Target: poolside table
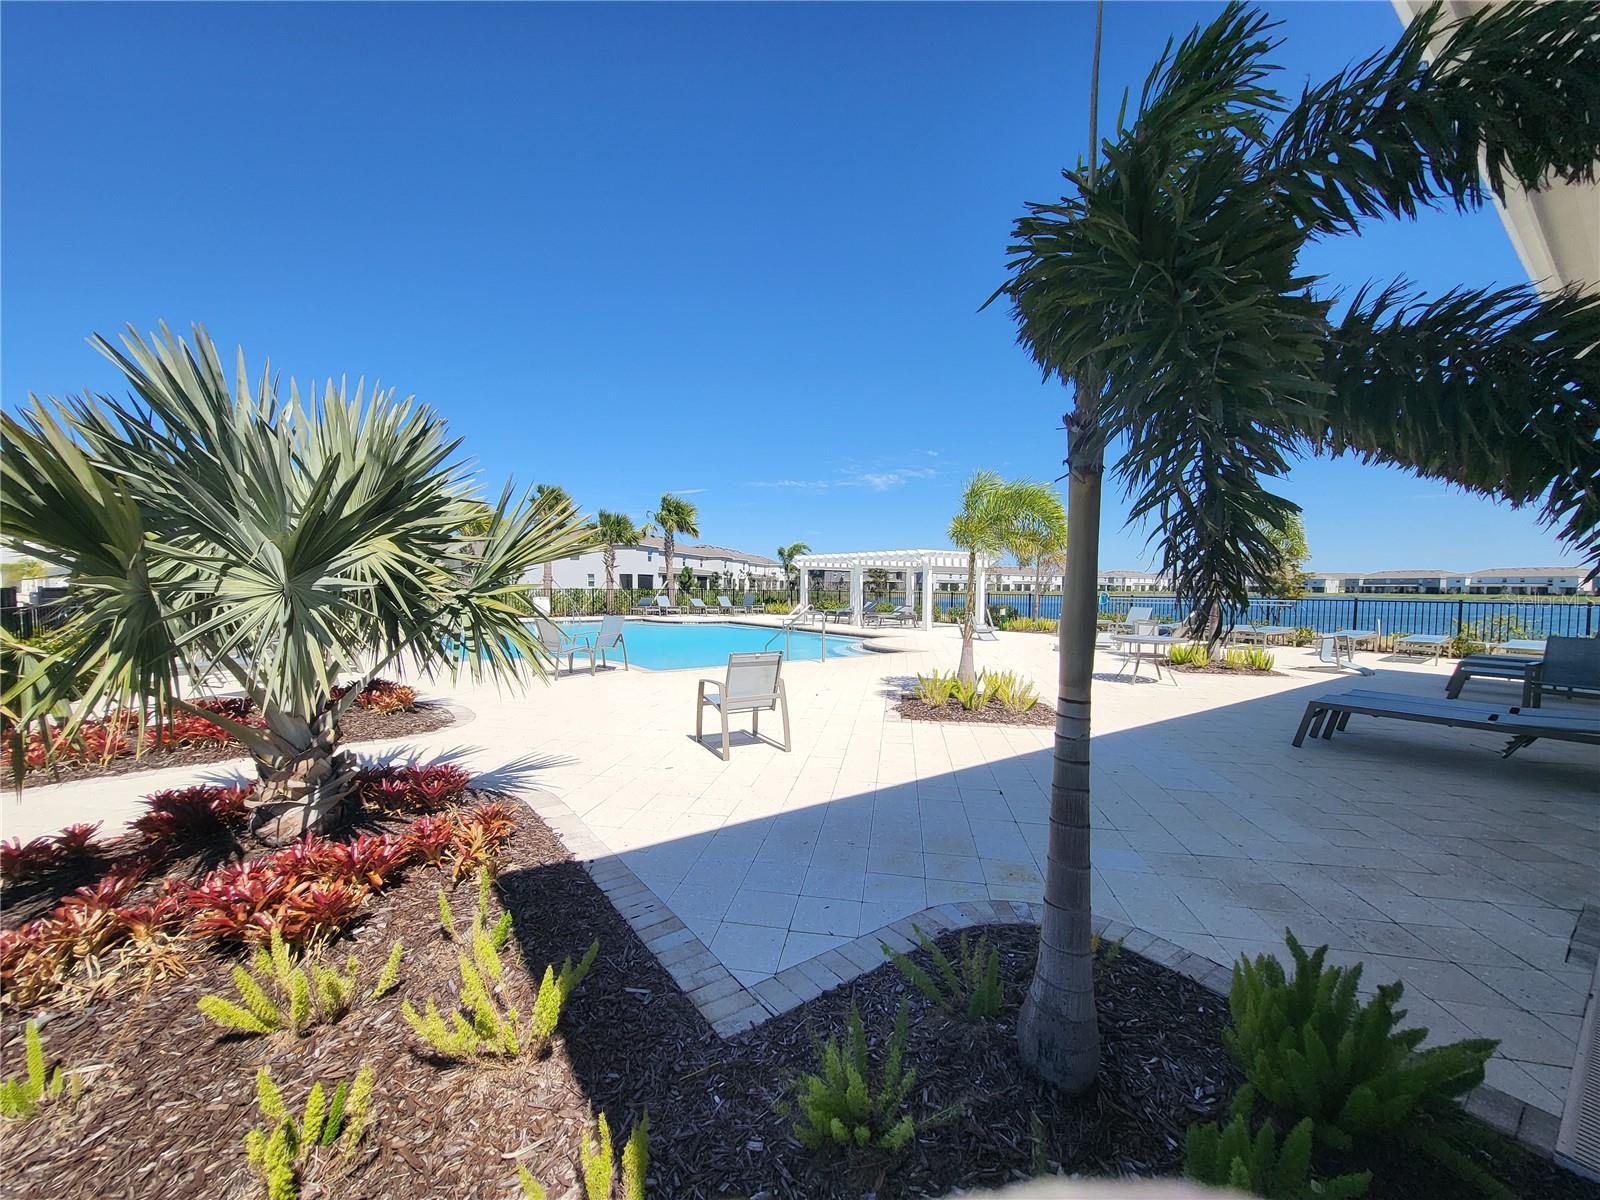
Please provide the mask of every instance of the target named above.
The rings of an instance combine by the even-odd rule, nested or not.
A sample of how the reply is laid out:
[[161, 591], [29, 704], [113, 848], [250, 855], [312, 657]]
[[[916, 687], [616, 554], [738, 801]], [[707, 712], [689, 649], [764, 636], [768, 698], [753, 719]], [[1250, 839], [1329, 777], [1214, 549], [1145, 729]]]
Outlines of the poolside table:
[[1488, 648], [1489, 654], [1500, 654], [1537, 657], [1544, 655], [1547, 645], [1546, 639], [1509, 639]]
[[[1133, 634], [1112, 634], [1113, 647], [1123, 647], [1124, 663], [1116, 674], [1119, 678], [1131, 665], [1132, 671], [1130, 681], [1138, 678], [1140, 664], [1147, 661], [1152, 664], [1157, 682], [1162, 679], [1164, 671], [1162, 661], [1172, 646], [1187, 643], [1189, 639], [1151, 633]], [[1126, 647], [1132, 647], [1132, 654], [1127, 653]], [[1177, 682], [1169, 678], [1169, 682]]]

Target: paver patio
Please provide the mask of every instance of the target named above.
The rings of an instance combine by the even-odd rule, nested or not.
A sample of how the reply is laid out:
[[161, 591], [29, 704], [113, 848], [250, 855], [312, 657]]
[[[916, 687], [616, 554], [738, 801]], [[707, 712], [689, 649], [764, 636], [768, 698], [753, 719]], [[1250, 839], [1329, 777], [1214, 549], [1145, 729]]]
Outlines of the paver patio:
[[[1560, 1112], [1593, 963], [1568, 951], [1579, 910], [1600, 900], [1600, 756], [1594, 748], [1541, 742], [1504, 761], [1492, 735], [1353, 718], [1348, 733], [1295, 750], [1289, 741], [1309, 693], [1352, 686], [1350, 676], [1315, 669], [1312, 651], [1279, 651], [1280, 678], [1181, 675], [1176, 686], [1111, 681], [1109, 656], [1095, 690], [1093, 901], [1097, 917], [1131, 924], [1223, 965], [1241, 953], [1280, 952], [1285, 925], [1309, 946], [1327, 942], [1334, 960], [1366, 963], [1366, 984], [1404, 979], [1408, 1011], [1439, 1041], [1480, 1034], [1502, 1040], [1488, 1083], [1548, 1113]], [[474, 719], [405, 744], [419, 758], [448, 754], [535, 800], [597, 873], [618, 882], [630, 917], [652, 922], [662, 960], [720, 965], [759, 997], [789, 994], [773, 976], [853, 948], [851, 940], [930, 907], [962, 901], [1040, 899], [1047, 833], [1050, 729], [906, 722], [891, 710], [901, 679], [956, 660], [954, 628], [894, 635], [903, 653], [785, 666], [794, 721], [794, 752], [738, 737], [729, 763], [692, 739], [695, 671], [580, 674], [518, 696], [464, 686], [446, 690]], [[214, 768], [171, 770], [6, 794], [1, 810], [5, 835], [29, 837], [79, 819], [127, 820], [144, 792], [221, 772]], [[1053, 693], [1055, 659], [1048, 635], [1007, 634], [979, 646], [979, 665], [1018, 668]], [[1360, 656], [1381, 673], [1360, 686], [1440, 696], [1449, 667]], [[695, 998], [723, 1013], [751, 1000], [730, 980]], [[1469, 685], [1472, 696], [1513, 704], [1515, 690], [1491, 683]]]

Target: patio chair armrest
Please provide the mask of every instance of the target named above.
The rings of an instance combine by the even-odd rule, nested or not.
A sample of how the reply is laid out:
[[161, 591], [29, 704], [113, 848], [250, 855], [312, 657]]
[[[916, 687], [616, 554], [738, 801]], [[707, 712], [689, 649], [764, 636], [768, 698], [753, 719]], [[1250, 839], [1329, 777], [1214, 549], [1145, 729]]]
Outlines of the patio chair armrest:
[[703, 677], [698, 680], [698, 696], [701, 704], [712, 703], [706, 699], [706, 689], [708, 684], [717, 689], [719, 700], [721, 690], [723, 686], [723, 681]]

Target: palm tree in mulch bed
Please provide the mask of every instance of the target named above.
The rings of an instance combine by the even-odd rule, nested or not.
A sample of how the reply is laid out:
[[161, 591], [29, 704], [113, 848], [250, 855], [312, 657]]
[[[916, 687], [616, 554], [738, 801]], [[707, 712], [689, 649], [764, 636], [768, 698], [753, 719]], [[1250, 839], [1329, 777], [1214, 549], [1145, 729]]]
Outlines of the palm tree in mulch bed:
[[[39, 400], [0, 418], [4, 494], [0, 536], [70, 573], [77, 609], [70, 635], [46, 651], [7, 642], [8, 675], [2, 700], [16, 750], [29, 728], [56, 719], [69, 737], [84, 719], [108, 708], [197, 713], [229, 730], [255, 758], [259, 777], [253, 825], [261, 839], [276, 844], [334, 822], [352, 790], [356, 765], [337, 751], [337, 719], [371, 680], [404, 656], [419, 669], [516, 680], [544, 674], [548, 655], [524, 625], [528, 572], [587, 543], [592, 534], [565, 498], [514, 496], [509, 484], [492, 507], [481, 500], [441, 416], [412, 400], [333, 383], [303, 396], [291, 380], [286, 400], [269, 369], [252, 385], [240, 350], [233, 387], [209, 335], [196, 325], [193, 348], [165, 328], [148, 343], [129, 330], [120, 350], [98, 336], [93, 344], [120, 369], [134, 395], [125, 401], [101, 395]], [[194, 706], [184, 684], [220, 668], [252, 699], [267, 725], [261, 729]]]
[[1272, 25], [1237, 3], [1167, 53], [1151, 74], [1130, 123], [1098, 142], [1091, 89], [1091, 158], [1065, 174], [1069, 194], [1028, 208], [1015, 225], [1009, 278], [995, 294], [1008, 300], [1024, 346], [1044, 372], [1072, 390], [1066, 418], [1069, 526], [1048, 863], [1040, 958], [1018, 1026], [1023, 1056], [1059, 1087], [1080, 1091], [1094, 1080], [1099, 1059], [1090, 950], [1090, 713], [1101, 492], [1108, 445], [1124, 447], [1114, 469], [1132, 493], [1131, 517], [1155, 519], [1165, 572], [1216, 636], [1222, 611], [1244, 607], [1252, 579], [1270, 578], [1281, 564], [1273, 533], [1284, 531], [1297, 507], [1266, 488], [1300, 452], [1348, 453], [1520, 503], [1535, 503], [1576, 549], [1600, 557], [1600, 341], [1600, 296], [1520, 285], [1423, 297], [1402, 280], [1339, 298], [1299, 264], [1308, 245], [1427, 207], [1477, 208], [1512, 185], [1535, 191], [1551, 180], [1593, 180], [1600, 148], [1600, 5], [1491, 5], [1452, 25], [1437, 6], [1411, 22], [1395, 46], [1289, 98], [1272, 89]]

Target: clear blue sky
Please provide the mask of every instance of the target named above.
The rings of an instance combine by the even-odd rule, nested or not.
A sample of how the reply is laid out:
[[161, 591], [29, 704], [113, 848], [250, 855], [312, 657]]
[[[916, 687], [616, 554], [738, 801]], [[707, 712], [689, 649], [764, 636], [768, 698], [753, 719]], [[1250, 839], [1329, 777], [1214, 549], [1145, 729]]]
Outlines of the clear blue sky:
[[[824, 550], [940, 544], [963, 477], [979, 466], [1050, 479], [1060, 473], [1062, 389], [1041, 384], [1001, 310], [976, 311], [1002, 277], [1008, 228], [1025, 200], [1059, 196], [1059, 173], [1083, 148], [1092, 6], [1079, 5], [114, 5], [6, 4], [3, 15], [1, 399], [115, 386], [114, 374], [82, 341], [89, 332], [203, 321], [220, 342], [299, 377], [375, 376], [442, 409], [494, 489], [505, 476], [563, 483], [584, 507], [643, 511], [667, 488], [693, 495], [706, 539], [758, 551], [798, 539]], [[1315, 564], [1324, 569], [1530, 565], [1569, 559], [1528, 513], [1454, 494], [1438, 484], [1352, 463], [1304, 462], [1283, 489], [1304, 508]], [[1428, 289], [1519, 280], [1523, 274], [1494, 213], [1431, 215], [1321, 247], [1309, 265], [1345, 288], [1403, 272]], [[1290, 90], [1390, 43], [1400, 28], [1391, 4], [1271, 4], [1288, 40], [1278, 55]], [[1206, 4], [1108, 4], [1102, 111], [1142, 80], [1166, 40], [1216, 12]], [[1125, 503], [1109, 498], [1101, 563], [1114, 568], [1147, 562], [1143, 532], [1124, 528]]]

